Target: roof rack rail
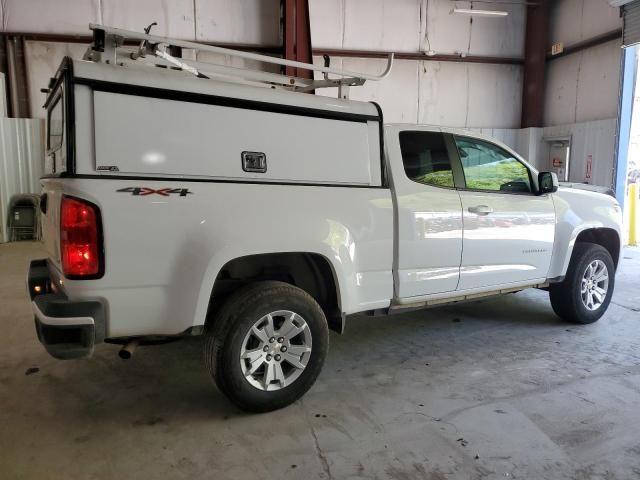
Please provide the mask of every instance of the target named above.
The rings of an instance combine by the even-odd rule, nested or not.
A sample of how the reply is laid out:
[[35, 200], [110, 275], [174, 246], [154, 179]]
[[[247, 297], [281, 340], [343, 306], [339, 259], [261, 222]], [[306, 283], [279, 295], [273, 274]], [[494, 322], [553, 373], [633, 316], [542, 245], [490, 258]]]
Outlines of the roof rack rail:
[[[133, 62], [183, 70], [203, 79], [216, 78], [223, 78], [241, 83], [287, 89], [293, 91], [306, 92], [321, 88], [338, 87], [338, 98], [348, 98], [350, 87], [363, 85], [367, 80], [376, 81], [382, 80], [390, 74], [394, 57], [392, 53], [388, 55], [386, 68], [380, 75], [374, 75], [361, 73], [330, 67], [328, 57], [325, 57], [325, 65], [321, 66], [264, 55], [148, 34], [150, 26], [142, 33], [90, 23], [89, 28], [93, 31], [93, 43], [85, 53], [84, 60], [120, 65]], [[252, 69], [232, 67], [225, 65], [196, 61], [196, 52], [207, 52], [276, 65], [293, 67], [323, 73], [323, 80], [306, 79]], [[177, 57], [171, 54], [171, 46], [193, 51], [193, 60]], [[135, 42], [140, 42], [138, 47], [132, 47]], [[330, 73], [338, 78], [329, 78]]]

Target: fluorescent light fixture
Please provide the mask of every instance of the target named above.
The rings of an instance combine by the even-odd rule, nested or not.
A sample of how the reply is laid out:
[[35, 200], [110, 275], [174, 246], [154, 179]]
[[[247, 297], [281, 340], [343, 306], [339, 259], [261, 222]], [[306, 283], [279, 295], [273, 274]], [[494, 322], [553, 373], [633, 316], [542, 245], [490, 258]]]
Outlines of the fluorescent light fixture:
[[450, 13], [457, 14], [476, 16], [497, 17], [503, 17], [508, 15], [508, 11], [485, 10], [475, 9], [453, 8]]

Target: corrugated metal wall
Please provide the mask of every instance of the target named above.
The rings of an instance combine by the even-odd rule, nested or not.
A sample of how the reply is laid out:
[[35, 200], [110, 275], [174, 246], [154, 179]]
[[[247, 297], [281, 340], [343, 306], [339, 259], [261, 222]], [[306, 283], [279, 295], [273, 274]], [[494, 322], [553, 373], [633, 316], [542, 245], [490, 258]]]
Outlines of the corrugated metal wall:
[[640, 1], [633, 1], [623, 6], [622, 10], [624, 23], [623, 34], [623, 45], [626, 47], [640, 43]]
[[42, 174], [44, 155], [44, 122], [39, 119], [17, 119], [0, 117], [0, 243], [8, 241], [7, 234], [7, 219], [9, 200], [16, 193], [40, 193], [39, 179]]

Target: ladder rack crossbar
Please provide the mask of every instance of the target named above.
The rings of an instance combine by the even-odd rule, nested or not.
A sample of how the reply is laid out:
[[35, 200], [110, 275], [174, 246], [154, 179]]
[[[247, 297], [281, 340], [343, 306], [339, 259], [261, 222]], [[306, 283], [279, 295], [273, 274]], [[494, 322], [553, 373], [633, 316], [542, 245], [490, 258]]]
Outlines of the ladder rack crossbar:
[[[294, 77], [286, 77], [280, 74], [269, 72], [246, 69], [224, 65], [189, 60], [181, 58], [180, 63], [187, 67], [187, 71], [195, 74], [199, 73], [209, 76], [236, 78], [240, 78], [250, 81], [260, 83], [283, 84], [297, 91], [304, 91], [308, 89], [321, 88], [319, 85], [323, 80], [313, 80]], [[175, 67], [177, 63], [161, 56], [153, 60], [155, 65], [162, 65], [168, 67]], [[117, 48], [119, 58], [128, 58], [135, 50], [124, 48]], [[356, 81], [356, 79], [339, 79], [343, 81], [351, 80]], [[334, 84], [327, 84], [326, 87], [337, 86]]]
[[[327, 66], [321, 66], [248, 52], [234, 50], [227, 48], [202, 44], [132, 31], [95, 24], [90, 24], [90, 29], [94, 31], [102, 31], [108, 39], [109, 36], [120, 39], [123, 45], [125, 40], [136, 40], [145, 43], [156, 45], [168, 45], [205, 52], [213, 53], [271, 64], [308, 70], [325, 74], [325, 80], [320, 80], [315, 88], [313, 80], [303, 86], [306, 89], [321, 88], [325, 86], [336, 86], [342, 84], [354, 86], [361, 85], [367, 80], [378, 81], [384, 79], [390, 74], [394, 58], [393, 53], [388, 54], [386, 67], [381, 74], [375, 75], [344, 70]], [[147, 51], [174, 64], [166, 50], [156, 48], [157, 51]], [[348, 78], [338, 79], [328, 79], [328, 73]], [[271, 80], [276, 83], [290, 84], [291, 77], [279, 75], [287, 79], [287, 82]], [[179, 62], [189, 65], [195, 62], [188, 62], [183, 59], [179, 59]], [[244, 72], [241, 76], [245, 76], [249, 69], [235, 69]], [[120, 45], [112, 45], [109, 47], [116, 47]], [[303, 79], [295, 79], [299, 81]]]

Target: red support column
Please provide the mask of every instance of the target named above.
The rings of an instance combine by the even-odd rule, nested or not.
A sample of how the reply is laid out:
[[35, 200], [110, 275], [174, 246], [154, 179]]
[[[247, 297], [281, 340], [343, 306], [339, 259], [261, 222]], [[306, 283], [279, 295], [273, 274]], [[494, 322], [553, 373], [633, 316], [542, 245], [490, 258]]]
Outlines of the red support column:
[[[283, 25], [284, 55], [284, 59], [308, 63], [313, 63], [312, 55], [308, 0], [283, 0], [283, 14], [284, 18]], [[292, 67], [285, 67], [285, 75], [311, 79], [313, 75], [311, 71]]]
[[523, 78], [522, 109], [521, 124], [522, 128], [543, 126], [545, 87], [545, 69], [548, 35], [548, 0], [539, 0], [538, 4], [528, 5], [527, 12], [525, 47], [525, 54]]

